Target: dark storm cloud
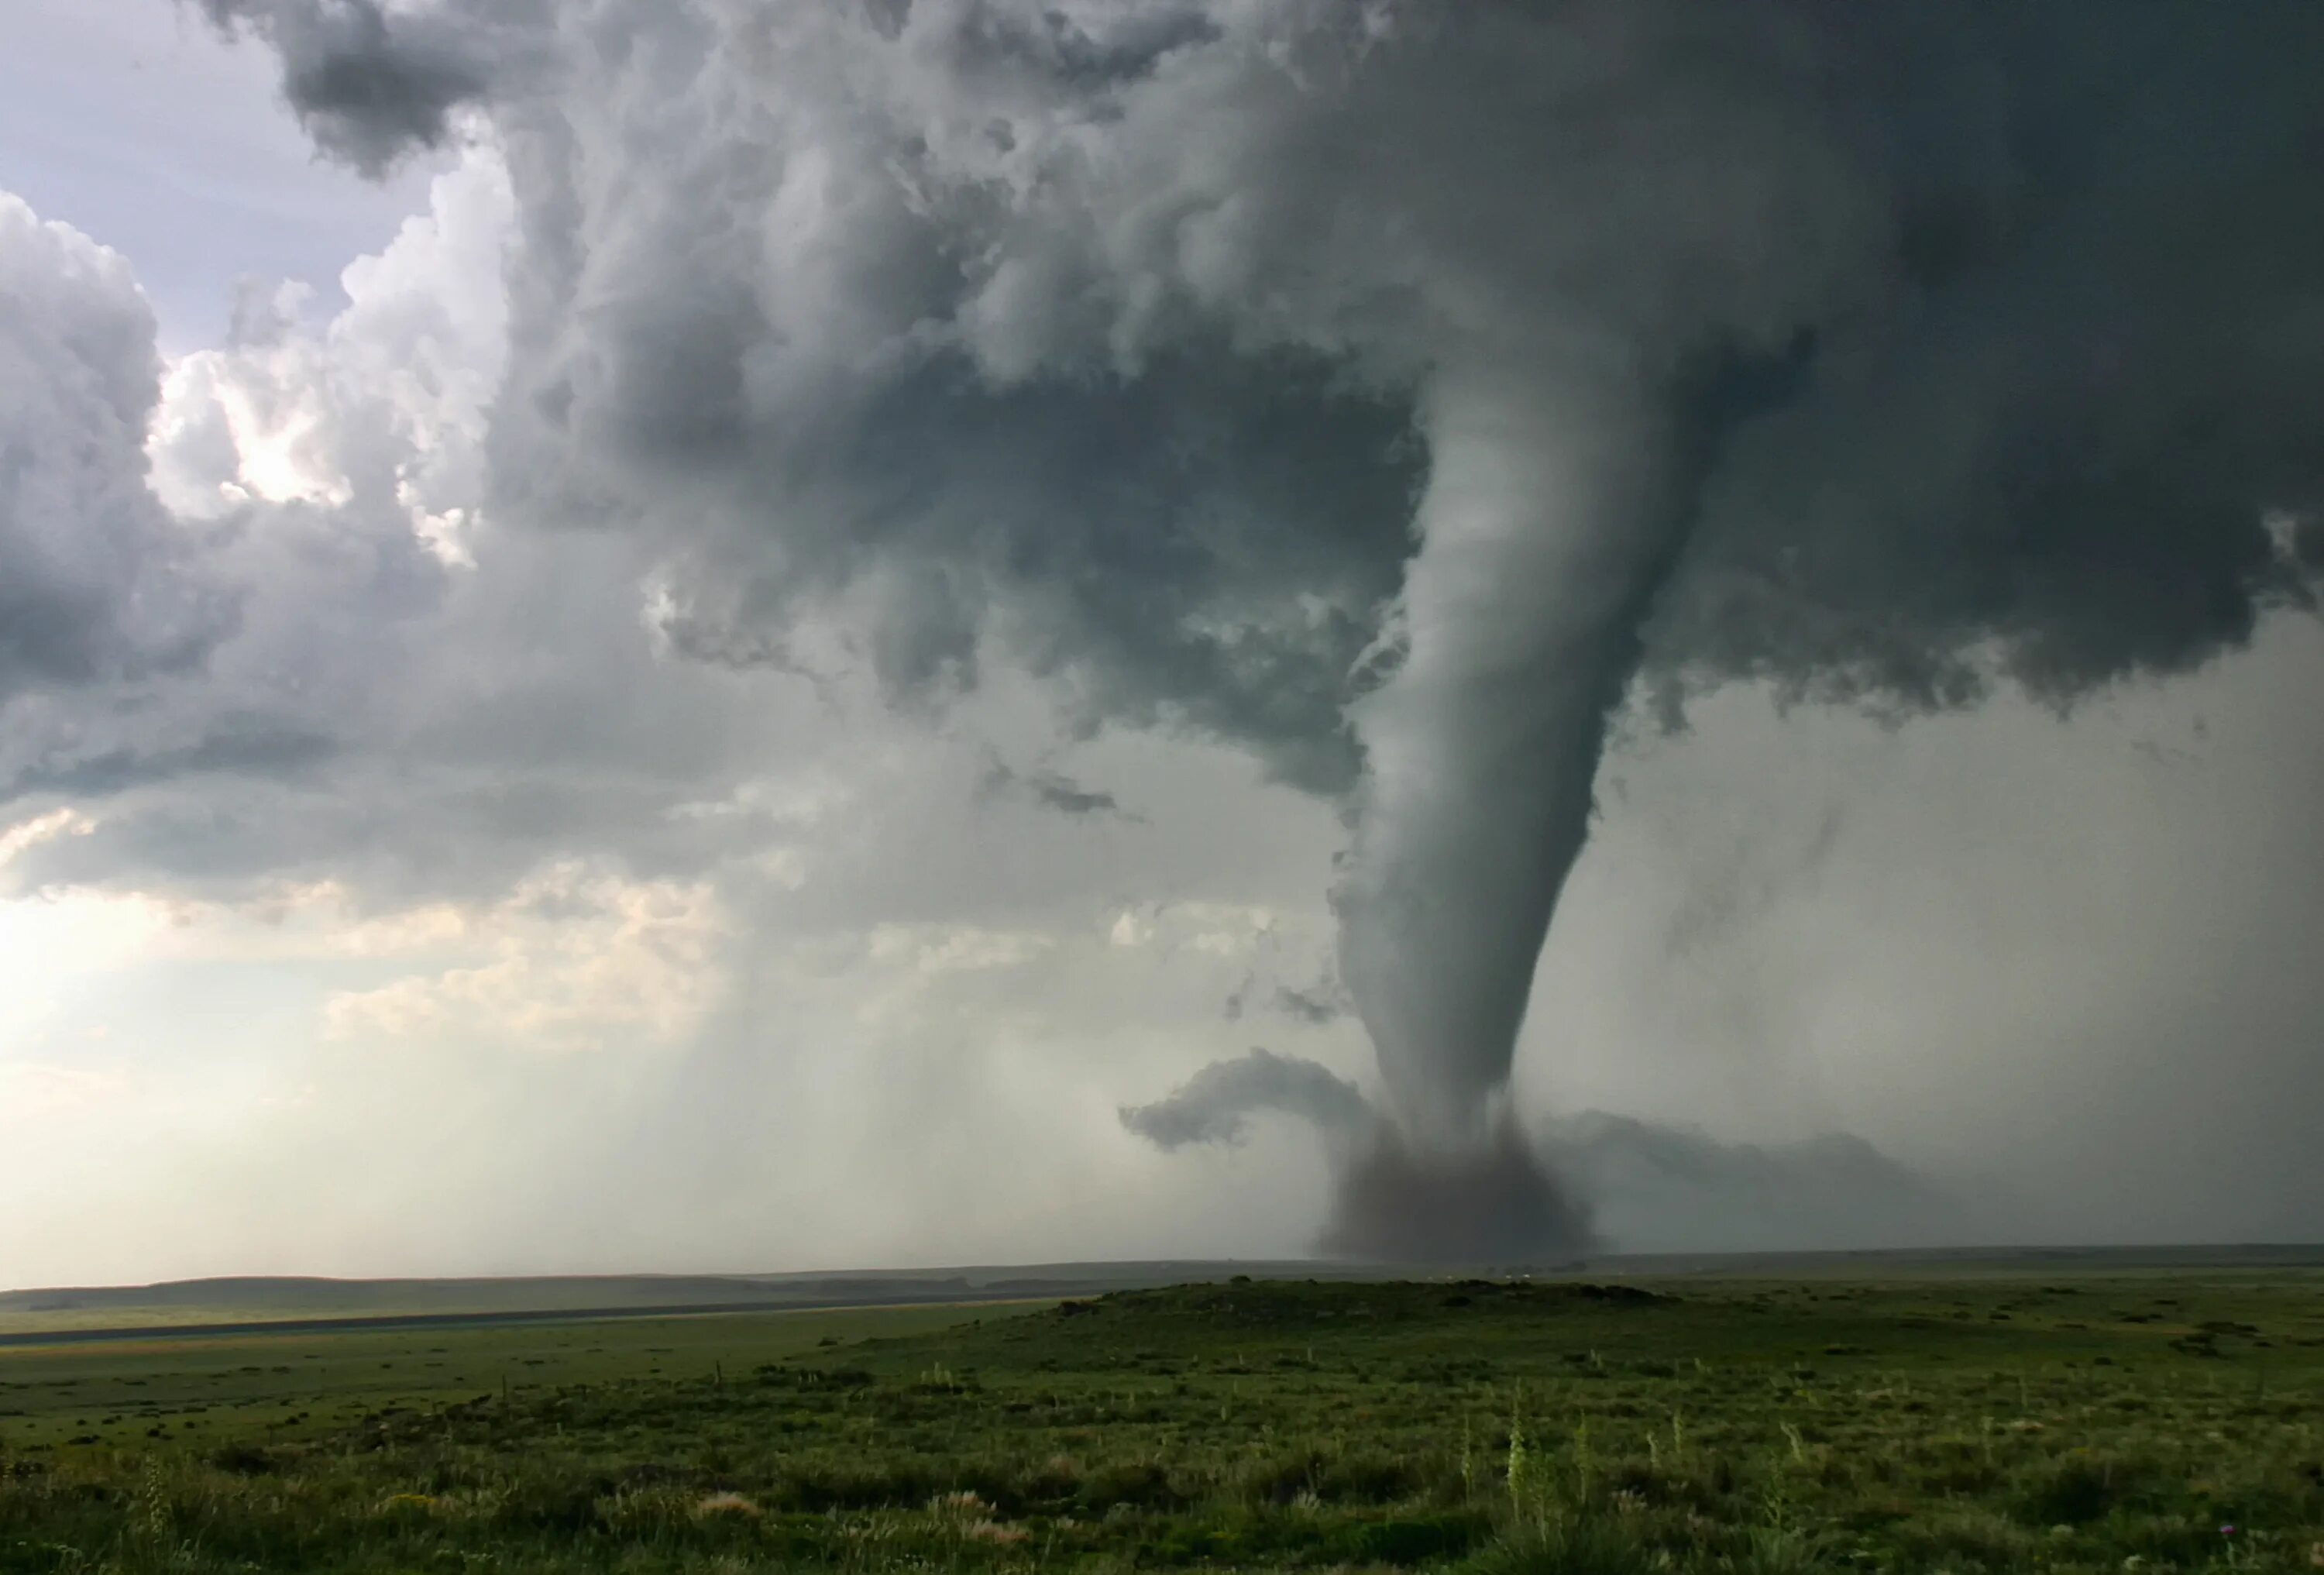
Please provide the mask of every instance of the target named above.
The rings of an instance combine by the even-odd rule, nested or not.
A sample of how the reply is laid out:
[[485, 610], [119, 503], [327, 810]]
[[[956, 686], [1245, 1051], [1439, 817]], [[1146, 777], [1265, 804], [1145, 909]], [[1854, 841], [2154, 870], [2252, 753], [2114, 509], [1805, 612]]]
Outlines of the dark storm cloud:
[[[2280, 550], [2266, 518], [2275, 509], [2314, 520], [2320, 493], [2312, 382], [2324, 353], [2324, 205], [2310, 178], [2324, 125], [2299, 62], [2324, 45], [2324, 12], [2268, 3], [2219, 13], [2153, 3], [2090, 13], [2051, 6], [1986, 11], [1969, 30], [1907, 14], [1895, 37], [1922, 51], [1888, 134], [1899, 139], [1894, 301], [1876, 317], [1831, 324], [1802, 397], [1737, 437], [1706, 493], [1687, 557], [1648, 634], [1659, 661], [1712, 678], [1765, 675], [1798, 692], [1934, 706], [1972, 698], [1997, 675], [2057, 702], [2134, 672], [2183, 672], [2245, 642], [2270, 607], [2310, 605], [2314, 565]], [[1993, 91], [1969, 91], [1977, 69], [1992, 73]]]
[[[2313, 257], [2324, 208], [2305, 176], [2320, 132], [2303, 76], [2324, 22], [2298, 0], [2192, 12], [2182, 5], [1831, 7], [1797, 4], [1597, 7], [1287, 6], [1261, 24], [1216, 6], [807, 5], [718, 16], [687, 5], [639, 9], [621, 55], [540, 7], [473, 0], [389, 13], [366, 0], [203, 0], [277, 45], [295, 106], [342, 126], [327, 148], [370, 161], [436, 139], [454, 102], [499, 103], [521, 159], [545, 308], [596, 300], [586, 340], [532, 367], [526, 414], [613, 447], [614, 480], [703, 458], [733, 467], [687, 508], [783, 500], [780, 537], [754, 544], [785, 581], [845, 579], [889, 561], [942, 566], [894, 603], [899, 681], [925, 681], [985, 620], [1047, 608], [1028, 635], [1035, 654], [1093, 681], [1093, 706], [1185, 719], [1257, 743], [1331, 733], [1358, 630], [1268, 640], [1267, 600], [1308, 586], [1360, 622], [1394, 586], [1425, 448], [1397, 443], [1425, 353], [1350, 382], [1410, 299], [1452, 282], [1366, 256], [1401, 228], [1524, 216], [1522, 170], [1607, 182], [1638, 170], [1766, 182], [1772, 154], [1830, 155], [1800, 198], [1875, 204], [1846, 235], [1851, 271], [1793, 314], [1817, 336], [1797, 391], [1724, 439], [1648, 634], [1655, 668], [1711, 677], [1764, 673], [1921, 705], [1963, 699], [2000, 671], [2058, 696], [2140, 669], [2176, 670], [2242, 640], [2267, 605], [2299, 600], [2319, 487], [2303, 387], [2320, 353]], [[1604, 292], [1651, 357], [1686, 308], [1653, 293], [1687, 282], [1649, 252], [1653, 198], [1588, 185], [1522, 263], [1506, 325]], [[574, 184], [578, 136], [621, 124], [608, 88], [630, 81], [802, 100], [758, 122], [706, 114], [628, 156], [669, 158], [668, 191], [631, 216], [593, 212]], [[767, 386], [822, 347], [792, 341], [761, 298], [842, 257], [862, 269], [806, 283], [844, 311], [836, 332], [889, 357], [872, 377], [835, 379], [821, 419], [793, 422]], [[1262, 292], [1308, 291], [1322, 309], [1290, 332], [1277, 300], [1203, 297], [1196, 220], [1240, 223], [1213, 241]], [[1765, 93], [1803, 88], [1806, 143], [1697, 146]], [[1210, 140], [1181, 155], [1129, 139], [1206, 106], [1267, 134], [1237, 154]], [[1717, 265], [1759, 277], [1831, 269], [1810, 209], [1794, 250], [1774, 230]], [[1044, 164], [1016, 123], [1053, 112], [1114, 161], [1102, 174]], [[1358, 109], [1390, 109], [1420, 140], [1338, 138]], [[1040, 283], [1056, 288], [996, 346], [974, 333]], [[2270, 505], [2301, 511], [2291, 557], [2273, 550], [2260, 515]], [[761, 222], [816, 253], [793, 261], [744, 250]], [[1176, 199], [1166, 235], [1139, 234], [1139, 203]], [[840, 61], [885, 73], [867, 87], [809, 79]], [[821, 182], [822, 205], [780, 206], [803, 165]], [[1010, 184], [1035, 176], [1117, 184], [1051, 195]], [[1255, 51], [1314, 67], [1266, 74]], [[1346, 173], [1387, 185], [1370, 207]], [[1651, 275], [1629, 292], [1594, 270]]]
[[2324, 484], [2324, 292], [2320, 289], [2323, 9], [2300, 0], [1831, 6], [1813, 0], [1128, 6], [949, 0], [896, 5], [607, 4], [587, 27], [473, 0], [355, 25], [321, 0], [274, 0], [255, 15], [333, 148], [367, 166], [441, 134], [447, 106], [473, 92], [494, 115], [523, 206], [512, 373], [493, 432], [502, 504], [532, 520], [627, 522], [778, 631], [835, 603], [870, 621], [866, 655], [896, 693], [936, 697], [977, 682], [995, 652], [1045, 675], [1078, 720], [1192, 728], [1245, 744], [1286, 781], [1346, 797], [1355, 837], [1340, 888], [1342, 973], [1376, 1045], [1396, 1117], [1467, 1179], [1511, 1174], [1499, 1109], [1542, 938], [1589, 828], [1609, 715], [1646, 677], [1670, 700], [1739, 677], [1904, 712], [1967, 705], [2001, 681], [2059, 705], [2128, 677], [2182, 672], [2246, 643], [2270, 610], [2310, 604]]
[[251, 29], [274, 46], [283, 60], [283, 93], [302, 124], [322, 148], [368, 173], [379, 174], [414, 148], [434, 148], [447, 141], [452, 111], [485, 95], [505, 63], [501, 56], [520, 26], [537, 23], [545, 14], [540, 0], [474, 7], [465, 15], [388, 9], [377, 0], [327, 0], [321, 5], [294, 0], [194, 0], [221, 30]]
[[[984, 633], [999, 631], [1012, 659], [1054, 678], [1077, 720], [1187, 726], [1246, 742], [1283, 778], [1321, 792], [1344, 788], [1357, 768], [1342, 714], [1347, 672], [1374, 634], [1378, 607], [1394, 594], [1417, 467], [1397, 411], [1361, 391], [1337, 387], [1312, 357], [1277, 356], [1254, 366], [1210, 345], [1173, 352], [1137, 379], [1001, 391], [950, 354], [898, 376], [832, 448], [796, 452], [791, 432], [752, 429], [731, 403], [628, 389], [605, 441], [626, 447], [635, 465], [624, 485], [650, 476], [714, 523], [707, 575], [747, 583], [762, 627], [851, 586], [870, 625], [865, 656], [893, 694], [918, 697], [974, 682]], [[704, 334], [709, 358], [672, 354], [661, 364], [674, 387], [697, 388], [769, 330], [747, 317]], [[522, 481], [535, 508], [556, 513], [562, 465]], [[756, 533], [767, 510], [786, 522], [779, 538]]]

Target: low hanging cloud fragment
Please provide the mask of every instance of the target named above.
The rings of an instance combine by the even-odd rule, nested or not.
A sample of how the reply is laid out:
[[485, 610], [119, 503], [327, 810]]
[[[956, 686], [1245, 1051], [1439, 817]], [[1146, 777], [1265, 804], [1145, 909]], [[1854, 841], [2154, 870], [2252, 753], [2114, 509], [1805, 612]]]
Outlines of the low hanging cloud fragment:
[[1251, 1116], [1265, 1113], [1287, 1114], [1308, 1123], [1333, 1147], [1353, 1147], [1367, 1140], [1379, 1119], [1358, 1088], [1318, 1063], [1255, 1048], [1243, 1056], [1206, 1066], [1167, 1099], [1120, 1111], [1125, 1128], [1167, 1151], [1190, 1145], [1240, 1142]]
[[1325, 1027], [1346, 1017], [1349, 1008], [1343, 992], [1333, 980], [1306, 986], [1278, 985], [1274, 990], [1270, 1004], [1277, 1009], [1311, 1027]]
[[1257, 1011], [1277, 1014], [1309, 1027], [1325, 1027], [1346, 1018], [1351, 1009], [1345, 991], [1334, 976], [1326, 975], [1302, 986], [1264, 980], [1257, 971], [1246, 976], [1230, 995], [1222, 1013], [1228, 1021], [1237, 1021]]
[[1142, 817], [1124, 807], [1113, 793], [1084, 786], [1053, 768], [1040, 767], [1020, 771], [994, 756], [978, 785], [979, 795], [986, 798], [1013, 798], [1047, 811], [1074, 818], [1106, 817], [1134, 821]]

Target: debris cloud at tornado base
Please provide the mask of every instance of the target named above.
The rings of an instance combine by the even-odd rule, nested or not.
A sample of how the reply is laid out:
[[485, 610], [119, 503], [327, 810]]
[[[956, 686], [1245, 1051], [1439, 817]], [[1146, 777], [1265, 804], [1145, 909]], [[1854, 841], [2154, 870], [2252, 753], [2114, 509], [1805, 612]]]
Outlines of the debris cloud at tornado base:
[[1574, 4], [955, 0], [604, 0], [588, 19], [541, 0], [199, 0], [212, 18], [280, 51], [286, 93], [325, 151], [369, 170], [465, 134], [498, 141], [521, 207], [511, 364], [493, 421], [494, 506], [508, 517], [638, 530], [664, 549], [661, 609], [677, 654], [780, 666], [812, 614], [844, 607], [894, 694], [938, 703], [1004, 660], [1049, 677], [1070, 723], [1189, 729], [1245, 746], [1278, 778], [1344, 805], [1352, 839], [1337, 891], [1342, 977], [1379, 1056], [1379, 1114], [1344, 1137], [1339, 1247], [1369, 1254], [1406, 1239], [1401, 1209], [1556, 1249], [1586, 1228], [1508, 1124], [1508, 1086], [1536, 963], [1589, 824], [1610, 716], [1637, 700], [1679, 717], [1691, 693], [1737, 679], [1899, 714], [1970, 705], [2004, 684], [2060, 706], [2120, 681], [2188, 671], [2243, 645], [2272, 610], [2310, 607], [2324, 554], [2324, 304], [2313, 260], [2324, 237], [2323, 114], [2304, 65], [2324, 52], [2324, 10], [2301, 1], [1837, 5], [1811, 0], [1580, 0]]
[[1285, 1116], [1309, 1125], [1322, 1143], [1335, 1181], [1333, 1212], [1316, 1246], [1327, 1255], [1386, 1263], [1476, 1265], [1529, 1263], [1588, 1248], [1595, 1244], [1585, 1212], [1526, 1138], [1506, 1108], [1471, 1141], [1442, 1149], [1415, 1145], [1397, 1122], [1375, 1110], [1355, 1085], [1316, 1062], [1255, 1048], [1241, 1057], [1211, 1064], [1168, 1097], [1120, 1112], [1126, 1128], [1167, 1151], [1194, 1145], [1238, 1143], [1255, 1117]]

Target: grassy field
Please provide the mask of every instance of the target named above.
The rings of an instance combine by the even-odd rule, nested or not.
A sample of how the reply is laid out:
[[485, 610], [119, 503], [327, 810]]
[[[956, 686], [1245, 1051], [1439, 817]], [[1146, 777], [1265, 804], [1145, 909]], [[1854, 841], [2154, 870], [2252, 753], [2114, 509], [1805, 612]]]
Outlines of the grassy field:
[[985, 1312], [952, 1306], [907, 1307], [472, 1327], [447, 1324], [415, 1330], [143, 1340], [0, 1349], [0, 1449], [19, 1464], [49, 1454], [266, 1441], [294, 1445], [323, 1439], [392, 1407], [401, 1414], [448, 1407], [484, 1397], [518, 1408], [564, 1388], [683, 1382], [876, 1336], [897, 1337], [953, 1328]]
[[1460, 1568], [1477, 1570], [2125, 1570], [2324, 1569], [2324, 1278], [2281, 1273], [2025, 1280], [1969, 1276], [1910, 1283], [1689, 1281], [1652, 1285], [1218, 1284], [1033, 1308], [913, 1308], [0, 1350], [0, 1570], [603, 1570]]

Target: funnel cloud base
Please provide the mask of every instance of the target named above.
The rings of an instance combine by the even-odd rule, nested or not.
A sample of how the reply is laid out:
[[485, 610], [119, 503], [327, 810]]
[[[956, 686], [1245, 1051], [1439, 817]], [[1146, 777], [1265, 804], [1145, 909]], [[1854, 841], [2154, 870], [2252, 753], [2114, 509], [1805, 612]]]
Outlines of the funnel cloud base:
[[1457, 1143], [1425, 1146], [1376, 1110], [1354, 1085], [1317, 1063], [1256, 1048], [1242, 1057], [1210, 1064], [1166, 1099], [1120, 1112], [1125, 1128], [1167, 1151], [1195, 1144], [1240, 1143], [1250, 1118], [1273, 1112], [1309, 1122], [1324, 1140], [1334, 1174], [1334, 1211], [1316, 1248], [1328, 1257], [1377, 1263], [1482, 1266], [1531, 1265], [1569, 1258], [1597, 1247], [1586, 1206], [1527, 1142], [1506, 1106]]
[[1414, 1146], [1388, 1123], [1380, 1124], [1371, 1140], [1350, 1157], [1338, 1175], [1333, 1216], [1318, 1248], [1329, 1256], [1372, 1262], [1480, 1266], [1543, 1264], [1582, 1255], [1597, 1246], [1586, 1210], [1525, 1140], [1513, 1119], [1504, 1118], [1479, 1142], [1449, 1150]]

